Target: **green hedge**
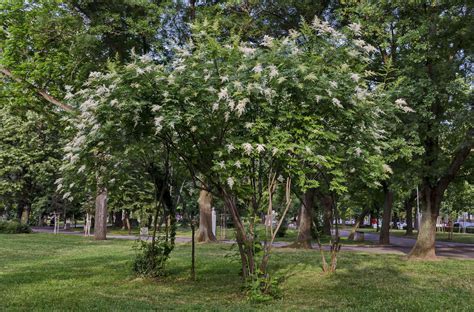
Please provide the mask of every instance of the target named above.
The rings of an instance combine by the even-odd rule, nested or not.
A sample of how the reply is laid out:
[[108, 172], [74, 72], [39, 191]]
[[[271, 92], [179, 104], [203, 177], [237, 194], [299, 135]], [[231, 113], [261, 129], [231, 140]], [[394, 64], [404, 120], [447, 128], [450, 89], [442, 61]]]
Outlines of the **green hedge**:
[[32, 231], [30, 227], [28, 225], [24, 224], [20, 224], [19, 222], [15, 221], [0, 221], [0, 233], [7, 234], [27, 233], [31, 233]]

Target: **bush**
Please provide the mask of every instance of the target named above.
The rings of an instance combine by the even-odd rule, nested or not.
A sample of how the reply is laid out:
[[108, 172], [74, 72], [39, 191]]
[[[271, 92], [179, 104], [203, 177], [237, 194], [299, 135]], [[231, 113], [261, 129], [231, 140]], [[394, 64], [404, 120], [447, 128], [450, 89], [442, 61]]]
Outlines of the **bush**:
[[161, 239], [162, 238], [158, 237], [154, 247], [152, 244], [145, 241], [139, 241], [137, 246], [135, 246], [137, 253], [133, 263], [133, 271], [139, 276], [152, 277], [156, 277], [164, 275], [164, 271], [166, 262], [169, 258], [169, 256], [174, 247], [172, 243]]
[[0, 233], [7, 234], [29, 233], [33, 232], [32, 231], [30, 227], [28, 225], [19, 223], [18, 221], [0, 221]]

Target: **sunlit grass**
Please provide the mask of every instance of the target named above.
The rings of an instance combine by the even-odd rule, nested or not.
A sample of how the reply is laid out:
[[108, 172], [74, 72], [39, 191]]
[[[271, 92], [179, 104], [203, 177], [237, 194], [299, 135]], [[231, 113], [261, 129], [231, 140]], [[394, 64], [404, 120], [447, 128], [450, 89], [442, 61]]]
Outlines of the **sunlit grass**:
[[290, 311], [331, 309], [340, 310], [380, 311], [385, 310], [433, 311], [438, 310], [472, 310], [474, 303], [474, 260], [443, 260], [431, 262], [408, 262], [399, 256], [341, 252], [337, 273], [330, 275], [322, 275], [319, 252], [289, 249], [276, 249], [271, 260], [271, 273], [278, 275], [288, 275], [287, 279], [282, 285], [283, 295], [281, 299], [259, 305], [248, 302], [240, 290], [239, 267], [235, 251], [230, 244], [197, 244], [197, 281], [189, 281], [190, 261], [190, 244], [179, 244], [173, 254], [168, 266], [168, 276], [159, 280], [137, 279], [132, 273], [130, 267], [134, 252], [132, 248], [134, 242], [122, 240], [95, 241], [82, 237], [45, 234], [0, 235], [0, 310], [98, 310], [103, 311], [156, 309], [161, 310], [286, 310]]

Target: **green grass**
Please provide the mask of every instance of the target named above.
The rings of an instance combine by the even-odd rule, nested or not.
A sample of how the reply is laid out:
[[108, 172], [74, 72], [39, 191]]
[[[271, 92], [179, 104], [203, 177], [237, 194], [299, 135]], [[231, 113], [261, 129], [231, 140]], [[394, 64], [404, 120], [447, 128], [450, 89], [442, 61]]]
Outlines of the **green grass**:
[[[453, 239], [451, 240], [448, 239], [448, 233], [446, 232], [437, 232], [436, 235], [436, 240], [440, 241], [453, 242], [470, 244], [474, 244], [474, 234], [464, 233], [458, 233], [454, 232], [453, 235]], [[390, 232], [391, 235], [401, 237], [408, 237], [416, 239], [417, 235], [417, 230], [416, 232], [415, 230], [413, 235], [407, 236], [405, 235], [406, 231], [405, 230], [391, 229]], [[370, 233], [371, 232], [375, 232], [375, 230], [370, 228], [364, 228], [359, 230]]]
[[19, 234], [15, 235], [0, 235], [0, 310], [96, 310], [100, 311], [173, 310], [232, 310], [236, 311], [261, 310], [265, 311], [330, 310], [389, 311], [400, 310], [417, 311], [456, 310], [472, 310], [474, 303], [474, 260], [446, 260], [430, 262], [409, 262], [396, 255], [383, 255], [341, 252], [336, 273], [332, 275], [321, 274], [319, 252], [279, 248], [272, 256], [271, 271], [275, 274], [290, 274], [282, 286], [283, 298], [264, 304], [255, 304], [248, 302], [240, 290], [239, 264], [232, 255], [236, 255], [230, 244], [197, 244], [197, 281], [189, 281], [190, 244], [179, 244], [173, 253], [168, 266], [168, 276], [159, 280], [135, 278], [130, 269], [134, 242], [122, 240], [94, 241], [83, 237], [46, 234]]

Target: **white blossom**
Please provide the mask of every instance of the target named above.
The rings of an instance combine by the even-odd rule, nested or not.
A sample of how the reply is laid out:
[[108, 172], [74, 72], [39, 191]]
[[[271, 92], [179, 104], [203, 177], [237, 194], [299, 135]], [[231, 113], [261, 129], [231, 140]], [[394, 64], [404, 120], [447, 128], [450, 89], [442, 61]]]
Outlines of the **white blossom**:
[[251, 144], [249, 143], [243, 143], [242, 146], [246, 154], [249, 155], [252, 153], [253, 148]]
[[338, 83], [335, 81], [330, 81], [329, 83], [332, 89], [333, 88], [334, 89], [338, 87]]
[[227, 183], [231, 190], [233, 187], [235, 182], [234, 181], [232, 177], [228, 177], [230, 178], [227, 178]]
[[275, 147], [273, 147], [272, 152], [272, 156], [275, 156], [279, 151], [279, 149]]
[[241, 167], [241, 163], [238, 159], [234, 164], [234, 166], [238, 168], [239, 170]]
[[159, 117], [155, 117], [154, 122], [156, 129], [157, 129], [156, 132], [160, 132], [163, 126], [162, 123], [164, 118], [161, 116], [157, 116]]
[[352, 73], [350, 76], [350, 77], [354, 82], [358, 82], [360, 78], [360, 75], [356, 73]]
[[239, 49], [239, 51], [243, 53], [244, 55], [248, 57], [249, 56], [253, 55], [255, 53], [256, 49], [245, 46], [240, 46]]
[[82, 165], [78, 170], [78, 173], [82, 173], [86, 168], [86, 165]]
[[361, 24], [357, 23], [352, 23], [348, 26], [354, 34], [359, 35], [361, 34]]
[[316, 95], [316, 97], [315, 98], [317, 103], [319, 103], [321, 99], [321, 96], [320, 95]]
[[236, 108], [238, 116], [241, 116], [245, 110], [246, 105], [249, 101], [246, 97], [245, 99], [239, 100], [237, 105]]
[[388, 165], [386, 163], [385, 165], [384, 163], [383, 168], [384, 173], [392, 174], [393, 172], [392, 168]]
[[265, 150], [265, 145], [263, 144], [257, 144], [256, 146], [256, 150], [260, 153], [264, 152]]
[[396, 106], [402, 110], [406, 113], [411, 112], [416, 112], [413, 109], [408, 106], [407, 102], [403, 99], [400, 98], [395, 101]]
[[220, 100], [229, 98], [228, 97], [228, 92], [227, 88], [223, 88], [219, 91], [218, 95], [218, 99]]
[[274, 45], [273, 44], [274, 38], [270, 36], [266, 35], [265, 35], [262, 41], [262, 44], [260, 45], [270, 48]]
[[213, 102], [212, 109], [213, 113], [214, 111], [218, 110], [219, 106], [219, 103], [215, 102], [214, 104]]
[[333, 98], [332, 101], [333, 104], [340, 108], [344, 108], [343, 107], [340, 102], [341, 101], [336, 98]]
[[246, 122], [244, 126], [246, 129], [251, 129], [252, 128], [254, 124], [250, 122]]
[[224, 161], [220, 161], [218, 164], [221, 169], [224, 169], [225, 167], [225, 162]]
[[229, 153], [233, 151], [234, 149], [235, 151], [235, 148], [233, 144], [231, 143], [226, 145], [227, 150]]
[[257, 74], [262, 72], [263, 70], [263, 68], [261, 64], [257, 64], [252, 70], [253, 72], [257, 73]]
[[269, 75], [270, 79], [277, 77], [279, 74], [277, 67], [275, 65], [272, 65], [268, 66], [268, 67], [270, 71], [269, 70]]
[[227, 76], [221, 76], [220, 79], [222, 83], [224, 83], [229, 81], [229, 77]]
[[373, 46], [369, 44], [368, 44], [364, 46], [363, 45], [363, 49], [368, 53], [371, 53], [376, 51], [377, 49]]
[[197, 127], [196, 126], [192, 126], [190, 129], [190, 131], [194, 133], [195, 132], [197, 131]]
[[362, 149], [360, 147], [356, 147], [355, 150], [356, 157], [357, 155], [359, 157], [362, 153]]

